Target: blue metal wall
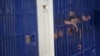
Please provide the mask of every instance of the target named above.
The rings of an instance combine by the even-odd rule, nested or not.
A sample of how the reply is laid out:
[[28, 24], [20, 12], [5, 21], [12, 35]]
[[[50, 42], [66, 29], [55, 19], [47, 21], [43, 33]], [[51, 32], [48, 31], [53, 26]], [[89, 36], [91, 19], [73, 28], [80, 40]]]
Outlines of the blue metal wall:
[[[38, 40], [37, 29], [37, 23], [36, 8], [36, 0], [0, 0], [0, 56], [38, 56], [38, 43], [37, 38]], [[28, 37], [29, 37], [29, 39], [25, 38]]]
[[94, 9], [96, 10], [100, 10], [100, 0], [94, 0]]
[[95, 34], [96, 36], [95, 40], [96, 38], [96, 46], [97, 44], [96, 49], [96, 54], [99, 56], [100, 56], [100, 18], [99, 20], [100, 16], [100, 10], [96, 9], [94, 12], [94, 21], [96, 32]]
[[[54, 1], [53, 5], [54, 3], [54, 33], [55, 41], [54, 39], [55, 43], [55, 56], [98, 56], [98, 55], [100, 56], [100, 51], [98, 50], [100, 50], [99, 46], [100, 48], [99, 33], [100, 31], [98, 30], [96, 30], [94, 22], [94, 1], [92, 0], [52, 0]], [[81, 32], [81, 35], [74, 30], [73, 29], [73, 34], [71, 35], [68, 34], [67, 31], [68, 28], [72, 26], [64, 24], [64, 20], [67, 20], [68, 19], [68, 15], [69, 11], [74, 11], [76, 15], [80, 17], [85, 14], [90, 16], [91, 19], [90, 20], [86, 22], [82, 21], [81, 23], [77, 24], [78, 27]]]

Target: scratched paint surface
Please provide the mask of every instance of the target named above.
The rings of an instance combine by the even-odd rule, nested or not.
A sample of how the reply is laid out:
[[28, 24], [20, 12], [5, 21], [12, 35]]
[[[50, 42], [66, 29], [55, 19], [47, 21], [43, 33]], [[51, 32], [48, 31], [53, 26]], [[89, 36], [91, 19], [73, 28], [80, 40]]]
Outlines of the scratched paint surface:
[[37, 37], [38, 39], [37, 35], [38, 37], [37, 30], [37, 22], [36, 7], [36, 0], [0, 0], [0, 56], [38, 56], [38, 42]]
[[[96, 42], [99, 37], [96, 36], [98, 35], [94, 35], [98, 33], [98, 32], [95, 31], [99, 31], [94, 28], [96, 27], [94, 23], [95, 23], [94, 20], [94, 6], [93, 8], [94, 3], [93, 0], [53, 0], [54, 5], [53, 9], [54, 7], [54, 37], [55, 41], [54, 39], [55, 45], [55, 56], [98, 56], [98, 54], [96, 54], [100, 51], [95, 50], [98, 48], [94, 46], [98, 46], [98, 47], [100, 46], [95, 44], [98, 43]], [[99, 44], [99, 39], [98, 41]], [[74, 16], [71, 16], [72, 15]], [[75, 24], [72, 24], [73, 23]]]

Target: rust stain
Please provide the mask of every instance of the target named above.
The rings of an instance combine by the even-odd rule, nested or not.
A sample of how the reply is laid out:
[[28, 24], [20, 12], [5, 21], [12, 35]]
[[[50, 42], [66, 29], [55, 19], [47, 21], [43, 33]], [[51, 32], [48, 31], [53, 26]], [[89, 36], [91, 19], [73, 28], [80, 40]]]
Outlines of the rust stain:
[[61, 29], [59, 32], [59, 37], [62, 37], [63, 35], [63, 31]]
[[78, 44], [78, 50], [82, 50], [82, 45], [80, 44]]
[[54, 39], [57, 39], [58, 38], [58, 34], [56, 33], [54, 33]]
[[67, 34], [70, 34], [68, 35], [72, 34], [72, 28], [68, 28], [67, 30]]

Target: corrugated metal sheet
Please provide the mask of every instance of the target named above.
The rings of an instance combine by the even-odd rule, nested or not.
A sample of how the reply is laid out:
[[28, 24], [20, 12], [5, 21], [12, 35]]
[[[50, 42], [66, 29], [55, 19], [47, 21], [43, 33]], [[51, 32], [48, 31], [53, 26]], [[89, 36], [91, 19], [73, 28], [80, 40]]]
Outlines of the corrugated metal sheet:
[[[54, 0], [54, 26], [55, 32], [54, 30], [55, 36], [54, 35], [55, 39], [55, 56], [98, 56], [98, 54], [96, 54], [100, 51], [96, 51], [97, 44], [96, 43], [97, 39], [94, 38], [100, 38], [96, 36], [99, 36], [95, 34], [100, 33], [95, 31], [99, 31], [95, 29], [94, 18], [94, 1], [92, 0]], [[69, 17], [69, 12], [72, 11], [73, 11], [76, 17], [80, 19], [78, 20], [82, 20], [80, 21], [82, 22], [77, 24], [78, 28], [79, 31], [77, 33], [74, 27], [74, 30], [72, 25], [68, 25], [63, 22], [66, 20], [70, 20], [68, 19]], [[88, 15], [90, 18], [90, 20], [86, 21], [85, 22], [82, 18], [82, 15]], [[71, 32], [71, 33], [70, 35], [68, 31], [70, 27], [71, 29], [72, 27]], [[100, 41], [97, 42], [100, 43]], [[100, 45], [97, 46], [100, 47]]]
[[36, 10], [36, 0], [0, 0], [0, 56], [38, 56], [38, 44], [37, 37], [38, 39], [37, 32], [37, 18], [36, 13], [37, 15]]

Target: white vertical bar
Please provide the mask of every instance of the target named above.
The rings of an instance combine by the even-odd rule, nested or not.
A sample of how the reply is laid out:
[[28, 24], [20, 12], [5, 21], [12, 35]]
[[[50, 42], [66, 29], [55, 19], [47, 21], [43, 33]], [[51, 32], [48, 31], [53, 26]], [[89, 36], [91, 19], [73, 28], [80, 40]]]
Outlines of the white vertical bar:
[[38, 33], [39, 37], [38, 35], [39, 47], [39, 56], [54, 56], [54, 33], [53, 20], [53, 0], [37, 0], [37, 10], [38, 24]]

